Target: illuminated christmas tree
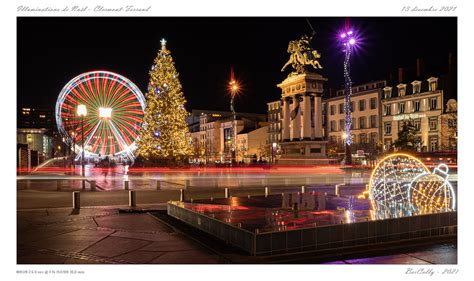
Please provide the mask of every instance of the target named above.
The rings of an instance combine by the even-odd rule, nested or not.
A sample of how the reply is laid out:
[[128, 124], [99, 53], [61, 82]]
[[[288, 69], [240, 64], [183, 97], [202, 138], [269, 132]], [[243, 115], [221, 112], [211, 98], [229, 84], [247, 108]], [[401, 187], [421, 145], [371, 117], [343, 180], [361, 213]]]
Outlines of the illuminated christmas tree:
[[186, 102], [174, 63], [170, 52], [166, 47], [166, 42], [163, 38], [161, 41], [161, 49], [158, 54], [150, 71], [150, 78], [146, 95], [147, 106], [144, 113], [143, 126], [137, 142], [138, 148], [137, 155], [146, 162], [153, 163], [183, 163], [192, 155], [192, 147], [190, 143], [188, 126], [185, 119], [189, 115], [184, 106]]

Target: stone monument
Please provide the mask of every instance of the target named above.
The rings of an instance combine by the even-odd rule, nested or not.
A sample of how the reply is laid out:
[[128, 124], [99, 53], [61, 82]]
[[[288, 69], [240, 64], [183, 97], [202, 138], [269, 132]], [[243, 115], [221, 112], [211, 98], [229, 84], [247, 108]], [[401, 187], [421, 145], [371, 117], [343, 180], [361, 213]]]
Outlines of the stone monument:
[[288, 46], [289, 60], [280, 71], [284, 71], [287, 66], [291, 65], [294, 71], [290, 73], [286, 79], [277, 85], [282, 91], [282, 141], [280, 144], [282, 148], [282, 153], [279, 163], [288, 164], [323, 164], [328, 162], [326, 154], [326, 147], [327, 141], [324, 141], [322, 123], [322, 105], [323, 83], [328, 80], [313, 70], [322, 69], [322, 67], [318, 60], [321, 56], [318, 52], [311, 47], [310, 43], [314, 33], [310, 36], [304, 35], [298, 40], [291, 40]]

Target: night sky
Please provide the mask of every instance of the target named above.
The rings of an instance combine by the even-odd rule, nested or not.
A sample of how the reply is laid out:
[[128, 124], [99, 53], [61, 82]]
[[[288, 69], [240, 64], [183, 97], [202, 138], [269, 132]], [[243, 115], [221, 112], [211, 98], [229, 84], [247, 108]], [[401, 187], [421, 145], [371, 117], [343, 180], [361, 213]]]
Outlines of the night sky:
[[[118, 73], [130, 79], [145, 93], [149, 77], [148, 72], [160, 46], [160, 39], [166, 37], [168, 49], [172, 52], [187, 101], [186, 109], [229, 110], [229, 98], [227, 91], [230, 67], [234, 67], [236, 77], [243, 85], [243, 91], [236, 103], [236, 111], [266, 113], [266, 103], [280, 98], [280, 92], [276, 85], [288, 75], [290, 67], [283, 73], [279, 71], [289, 58], [286, 51], [289, 40], [297, 39], [303, 34], [310, 34], [311, 30], [305, 18], [153, 18], [113, 18], [109, 17], [95, 18], [81, 18], [77, 17], [59, 18], [30, 17], [17, 19], [18, 49], [17, 89], [18, 107], [28, 106], [53, 109], [59, 92], [68, 81], [81, 73], [96, 70], [106, 70]], [[390, 73], [396, 75], [398, 67], [415, 68], [417, 58], [423, 59], [426, 77], [446, 72], [449, 52], [457, 58], [457, 18], [387, 18], [350, 18], [351, 27], [359, 33], [361, 45], [352, 59], [352, 77], [355, 84], [380, 79], [388, 79]], [[325, 68], [319, 72], [329, 80], [325, 87], [340, 88], [343, 81], [343, 54], [337, 42], [338, 31], [344, 27], [345, 18], [308, 18], [317, 33], [311, 45], [322, 54], [321, 63]]]

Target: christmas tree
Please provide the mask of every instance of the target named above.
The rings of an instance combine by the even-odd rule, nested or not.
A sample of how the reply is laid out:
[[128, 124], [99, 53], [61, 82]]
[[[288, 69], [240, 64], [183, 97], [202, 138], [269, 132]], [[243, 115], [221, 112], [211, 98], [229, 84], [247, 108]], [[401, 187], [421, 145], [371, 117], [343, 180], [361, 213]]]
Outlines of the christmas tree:
[[398, 133], [398, 139], [394, 142], [392, 146], [397, 150], [400, 151], [415, 151], [421, 148], [421, 141], [416, 135], [417, 130], [416, 128], [411, 121], [407, 121], [402, 124], [402, 128], [401, 129]]
[[149, 73], [150, 77], [146, 99], [147, 105], [144, 113], [143, 126], [137, 141], [137, 156], [149, 163], [157, 163], [172, 164], [185, 162], [192, 153], [192, 147], [190, 143], [188, 127], [186, 121], [186, 117], [190, 114], [186, 111], [184, 106], [186, 102], [174, 63], [170, 52], [166, 47], [166, 42], [163, 38], [161, 41], [161, 48]]

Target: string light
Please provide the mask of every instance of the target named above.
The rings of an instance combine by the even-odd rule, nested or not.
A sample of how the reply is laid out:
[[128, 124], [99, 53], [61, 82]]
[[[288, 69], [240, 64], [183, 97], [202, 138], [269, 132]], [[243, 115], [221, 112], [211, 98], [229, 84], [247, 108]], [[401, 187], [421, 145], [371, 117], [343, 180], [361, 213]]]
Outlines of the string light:
[[395, 153], [384, 158], [377, 164], [372, 173], [369, 182], [369, 194], [376, 217], [380, 219], [387, 218], [398, 217], [411, 214], [411, 204], [409, 198], [408, 191], [411, 183], [415, 177], [429, 172], [428, 168], [418, 159], [410, 155], [401, 153]]
[[173, 59], [170, 52], [166, 47], [166, 40], [161, 39], [161, 47], [154, 61], [154, 66], [149, 73], [150, 77], [148, 89], [146, 96], [146, 107], [144, 115], [143, 123], [146, 124], [140, 132], [139, 139], [137, 142], [138, 148], [137, 154], [146, 160], [153, 162], [157, 161], [174, 162], [180, 162], [184, 161], [191, 155], [192, 151], [188, 136], [189, 132], [186, 121], [186, 117], [190, 114], [183, 108], [186, 102], [178, 76]]
[[410, 215], [455, 211], [455, 194], [453, 188], [448, 180], [448, 168], [445, 164], [441, 164], [430, 173], [428, 168], [418, 159], [407, 154], [399, 153], [395, 153], [383, 158], [376, 166], [371, 175], [369, 182], [369, 194], [376, 219], [392, 218]]
[[427, 214], [432, 213], [454, 211], [456, 202], [454, 190], [448, 180], [448, 168], [445, 164], [441, 164], [433, 170], [433, 173], [427, 173], [417, 176], [410, 185], [409, 198], [410, 202], [412, 203], [414, 214]]

